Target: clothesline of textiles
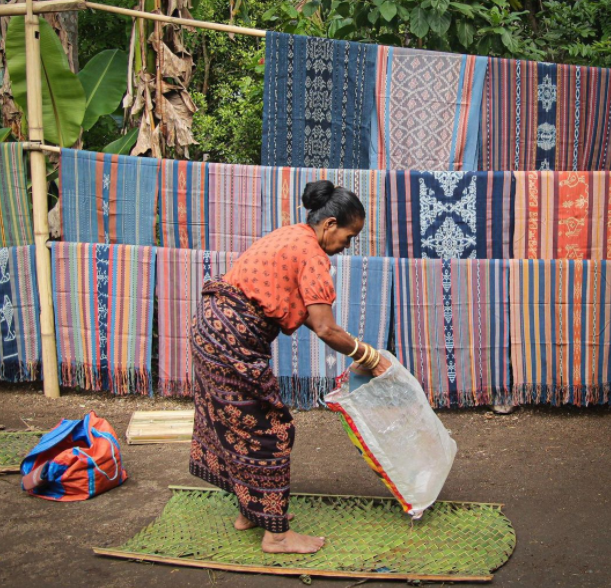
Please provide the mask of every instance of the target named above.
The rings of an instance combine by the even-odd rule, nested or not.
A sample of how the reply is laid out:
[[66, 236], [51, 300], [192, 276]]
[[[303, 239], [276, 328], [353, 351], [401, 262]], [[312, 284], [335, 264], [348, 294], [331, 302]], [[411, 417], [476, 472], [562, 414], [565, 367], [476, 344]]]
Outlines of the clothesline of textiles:
[[[421, 382], [432, 406], [449, 408], [487, 404], [566, 403], [575, 405], [608, 404], [611, 377], [611, 279], [607, 260], [476, 260], [396, 259], [377, 257], [337, 256], [332, 259], [332, 273], [338, 295], [333, 310], [339, 325], [381, 349], [393, 338], [396, 355]], [[226, 273], [238, 254], [124, 245], [56, 243], [52, 244], [53, 286], [59, 369], [63, 385], [123, 394], [131, 393], [190, 396], [194, 369], [188, 342], [191, 322], [203, 281]], [[0, 248], [0, 293], [5, 303], [0, 311], [2, 378], [16, 382], [40, 378], [40, 338], [32, 247]], [[281, 335], [273, 344], [272, 361], [286, 404], [306, 410], [320, 404], [350, 361], [331, 350], [303, 326], [290, 337]], [[152, 354], [155, 296], [157, 300], [158, 357]]]
[[266, 36], [262, 161], [264, 165], [322, 168], [526, 171], [537, 170], [611, 170], [611, 69], [454, 54], [291, 35], [269, 32]]

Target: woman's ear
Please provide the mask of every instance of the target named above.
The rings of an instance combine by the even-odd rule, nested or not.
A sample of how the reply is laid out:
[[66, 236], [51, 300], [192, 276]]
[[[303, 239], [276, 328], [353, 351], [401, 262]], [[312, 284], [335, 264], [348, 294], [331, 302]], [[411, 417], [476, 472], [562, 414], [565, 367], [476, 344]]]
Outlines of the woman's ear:
[[327, 217], [324, 222], [324, 226], [326, 229], [330, 229], [337, 225], [337, 219], [334, 217]]

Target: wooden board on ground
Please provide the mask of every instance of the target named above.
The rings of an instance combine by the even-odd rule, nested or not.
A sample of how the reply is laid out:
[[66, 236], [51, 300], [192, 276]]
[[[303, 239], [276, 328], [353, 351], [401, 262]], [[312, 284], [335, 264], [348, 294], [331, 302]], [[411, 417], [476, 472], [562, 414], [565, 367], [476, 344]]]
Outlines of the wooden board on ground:
[[190, 442], [192, 437], [194, 422], [194, 409], [173, 411], [137, 411], [133, 413], [126, 434], [128, 444], [176, 443]]

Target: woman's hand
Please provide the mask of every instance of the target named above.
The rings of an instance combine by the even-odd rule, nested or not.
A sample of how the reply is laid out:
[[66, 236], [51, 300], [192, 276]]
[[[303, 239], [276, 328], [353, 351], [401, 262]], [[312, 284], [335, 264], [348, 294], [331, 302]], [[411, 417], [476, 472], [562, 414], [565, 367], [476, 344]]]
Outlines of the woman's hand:
[[380, 376], [385, 373], [387, 369], [391, 367], [391, 362], [383, 356], [380, 356], [380, 360], [378, 364], [371, 372], [374, 377]]

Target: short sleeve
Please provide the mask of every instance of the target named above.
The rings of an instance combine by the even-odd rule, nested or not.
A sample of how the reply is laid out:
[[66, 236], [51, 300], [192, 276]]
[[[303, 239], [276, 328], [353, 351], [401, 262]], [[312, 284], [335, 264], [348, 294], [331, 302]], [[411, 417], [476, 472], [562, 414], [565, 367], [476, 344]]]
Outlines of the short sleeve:
[[326, 256], [317, 255], [310, 258], [305, 261], [299, 278], [299, 291], [306, 307], [312, 304], [331, 304], [335, 301], [336, 295], [332, 278], [329, 271], [330, 263]]

